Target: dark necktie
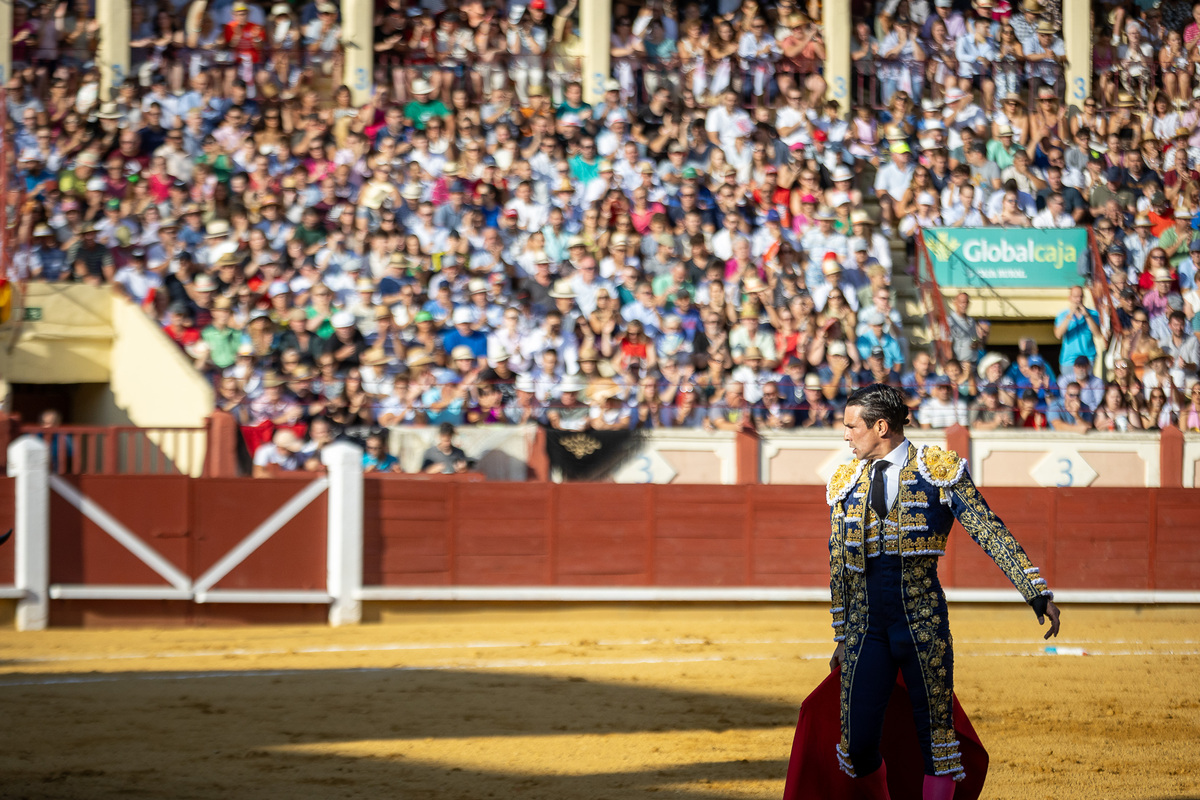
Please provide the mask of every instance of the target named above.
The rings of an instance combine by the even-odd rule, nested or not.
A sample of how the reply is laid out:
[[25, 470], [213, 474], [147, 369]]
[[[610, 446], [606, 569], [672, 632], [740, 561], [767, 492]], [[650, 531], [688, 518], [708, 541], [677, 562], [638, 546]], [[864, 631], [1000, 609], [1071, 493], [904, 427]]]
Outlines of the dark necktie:
[[885, 470], [888, 463], [881, 461], [876, 461], [872, 466], [872, 474], [870, 488], [870, 506], [879, 521], [885, 519], [888, 514], [888, 508], [885, 478]]

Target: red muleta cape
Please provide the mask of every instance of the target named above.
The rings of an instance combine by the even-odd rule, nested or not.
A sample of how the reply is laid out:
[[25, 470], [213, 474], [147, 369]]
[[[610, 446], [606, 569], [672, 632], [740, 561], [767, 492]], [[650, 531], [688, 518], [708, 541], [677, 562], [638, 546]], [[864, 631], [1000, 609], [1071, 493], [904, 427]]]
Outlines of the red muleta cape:
[[[783, 800], [857, 800], [856, 781], [842, 772], [837, 763], [835, 748], [840, 738], [840, 668], [829, 675], [802, 703], [787, 774]], [[887, 769], [888, 787], [892, 800], [921, 800], [924, 775], [923, 759], [916, 739], [911, 707], [903, 678], [899, 676], [886, 712], [881, 750]], [[977, 800], [982, 791], [988, 767], [988, 755], [960, 704], [954, 695], [954, 723], [960, 744], [966, 778], [956, 785], [955, 800]]]

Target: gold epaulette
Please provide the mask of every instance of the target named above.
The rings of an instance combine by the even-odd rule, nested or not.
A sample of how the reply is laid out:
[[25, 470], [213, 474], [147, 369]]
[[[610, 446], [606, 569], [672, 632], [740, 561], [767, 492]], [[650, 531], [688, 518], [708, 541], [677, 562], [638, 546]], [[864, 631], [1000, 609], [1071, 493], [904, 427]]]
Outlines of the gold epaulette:
[[836, 469], [827, 486], [827, 502], [831, 507], [842, 501], [853, 487], [857, 484], [864, 467], [864, 461], [854, 460], [840, 466]]
[[965, 473], [967, 464], [966, 459], [960, 458], [956, 452], [932, 445], [920, 447], [918, 454], [918, 461], [920, 472], [925, 479], [934, 485], [940, 487], [948, 487], [957, 483]]

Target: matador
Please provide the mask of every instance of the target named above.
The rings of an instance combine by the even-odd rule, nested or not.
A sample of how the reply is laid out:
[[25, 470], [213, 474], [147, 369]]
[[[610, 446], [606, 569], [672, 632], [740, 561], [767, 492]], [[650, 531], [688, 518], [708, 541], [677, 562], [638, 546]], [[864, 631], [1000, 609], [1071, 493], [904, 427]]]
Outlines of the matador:
[[837, 469], [827, 487], [831, 526], [830, 542], [831, 610], [837, 645], [830, 667], [841, 665], [841, 734], [836, 753], [842, 770], [859, 781], [860, 794], [873, 798], [888, 798], [886, 771], [879, 749], [885, 711], [899, 670], [907, 686], [925, 768], [923, 800], [950, 800], [956, 781], [965, 777], [953, 722], [953, 651], [945, 599], [936, 568], [956, 518], [975, 542], [991, 557], [1034, 610], [1040, 625], [1049, 617], [1048, 639], [1059, 632], [1059, 613], [1046, 582], [1002, 521], [991, 511], [967, 472], [966, 461], [952, 451], [930, 446], [916, 447], [903, 434], [909, 411], [900, 390], [876, 383], [853, 393], [844, 411], [844, 434], [855, 459]]

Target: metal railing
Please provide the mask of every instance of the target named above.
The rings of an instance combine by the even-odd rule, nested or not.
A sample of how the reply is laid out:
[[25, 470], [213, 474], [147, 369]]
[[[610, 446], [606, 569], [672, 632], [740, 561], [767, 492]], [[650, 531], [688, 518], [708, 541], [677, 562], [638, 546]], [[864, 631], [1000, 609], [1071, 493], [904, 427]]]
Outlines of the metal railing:
[[36, 425], [22, 425], [19, 432], [39, 437], [49, 445], [50, 473], [60, 475], [182, 475], [199, 476], [204, 473], [208, 447], [209, 424], [196, 428], [67, 425], [51, 427]]

